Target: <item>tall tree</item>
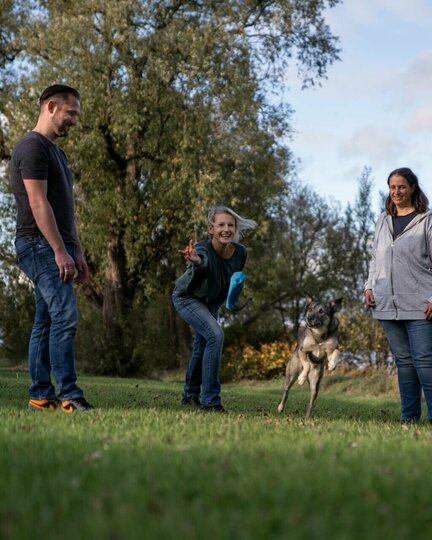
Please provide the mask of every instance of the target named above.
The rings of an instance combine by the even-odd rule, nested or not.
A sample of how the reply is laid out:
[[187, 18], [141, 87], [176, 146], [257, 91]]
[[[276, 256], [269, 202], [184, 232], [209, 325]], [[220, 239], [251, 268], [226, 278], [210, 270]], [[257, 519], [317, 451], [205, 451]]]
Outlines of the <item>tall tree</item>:
[[14, 50], [20, 50], [19, 59], [2, 72], [1, 83], [5, 90], [4, 115], [7, 120], [6, 145], [8, 149], [35, 122], [35, 98], [45, 85], [63, 81], [79, 88], [83, 96], [82, 122], [66, 145], [77, 180], [76, 192], [81, 235], [94, 276], [86, 295], [102, 316], [105, 349], [116, 362], [110, 368], [125, 374], [135, 368], [130, 359], [141, 361], [134, 329], [137, 310], [143, 312], [148, 300], [158, 294], [168, 297], [169, 288], [180, 267], [175, 253], [192, 234], [202, 235], [206, 223], [202, 220], [208, 206], [220, 200], [259, 220], [264, 220], [273, 200], [283, 187], [288, 163], [286, 150], [278, 143], [278, 137], [289, 129], [289, 107], [274, 107], [265, 96], [269, 84], [279, 83], [291, 56], [295, 54], [305, 86], [317, 83], [338, 55], [337, 40], [331, 33], [323, 17], [324, 8], [334, 6], [339, 0], [238, 0], [209, 2], [197, 0], [82, 0], [74, 4], [66, 0], [19, 0], [13, 8], [25, 16], [13, 40]]

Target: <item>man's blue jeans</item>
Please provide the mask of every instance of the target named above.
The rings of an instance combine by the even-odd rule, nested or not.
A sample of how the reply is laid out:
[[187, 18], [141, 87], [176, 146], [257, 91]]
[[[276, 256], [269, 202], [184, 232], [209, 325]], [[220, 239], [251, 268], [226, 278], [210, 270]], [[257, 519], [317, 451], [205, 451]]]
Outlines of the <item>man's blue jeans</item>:
[[428, 411], [428, 419], [432, 421], [432, 321], [426, 320], [407, 320], [403, 321], [387, 320], [379, 320], [382, 326], [396, 361], [401, 401], [401, 421], [419, 422], [421, 414], [421, 398], [423, 389]]
[[[84, 396], [82, 390], [76, 385], [75, 356], [75, 347], [74, 343], [78, 316], [75, 296], [72, 283], [61, 281], [53, 250], [43, 237], [17, 239], [15, 243], [17, 255], [20, 267], [35, 285], [35, 299], [36, 305], [35, 318], [29, 345], [29, 369], [32, 383], [29, 390], [30, 398], [35, 400], [50, 399], [54, 398], [56, 393], [50, 377], [52, 370], [58, 390], [58, 396], [62, 401]], [[67, 244], [66, 248], [71, 256], [75, 256], [75, 249], [73, 244]]]
[[173, 303], [178, 313], [195, 331], [195, 336], [192, 353], [186, 373], [185, 396], [189, 398], [194, 397], [199, 398], [201, 391], [201, 402], [204, 407], [217, 405], [221, 404], [220, 395], [220, 374], [221, 360], [224, 338], [223, 331], [217, 320], [220, 305], [209, 306], [200, 300], [189, 296], [180, 297], [176, 288], [172, 296]]

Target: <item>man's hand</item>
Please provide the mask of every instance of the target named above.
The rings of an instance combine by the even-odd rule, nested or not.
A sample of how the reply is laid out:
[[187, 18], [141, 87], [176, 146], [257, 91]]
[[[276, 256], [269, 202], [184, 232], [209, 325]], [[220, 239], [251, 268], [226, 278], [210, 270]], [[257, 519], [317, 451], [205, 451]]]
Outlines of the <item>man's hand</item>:
[[72, 281], [74, 279], [77, 269], [74, 260], [64, 248], [60, 248], [54, 252], [55, 256], [55, 261], [59, 269], [59, 275], [60, 279], [64, 282]]
[[83, 284], [88, 280], [89, 276], [89, 269], [84, 257], [79, 250], [76, 255], [76, 271], [74, 279], [74, 282], [78, 284]]

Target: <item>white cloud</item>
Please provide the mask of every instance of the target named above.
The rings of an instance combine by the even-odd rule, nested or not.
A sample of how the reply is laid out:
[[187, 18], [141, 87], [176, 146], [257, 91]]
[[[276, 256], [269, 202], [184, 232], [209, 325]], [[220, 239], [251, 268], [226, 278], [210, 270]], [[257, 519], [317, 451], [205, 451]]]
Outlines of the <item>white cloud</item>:
[[422, 106], [413, 111], [407, 122], [407, 126], [408, 130], [416, 132], [423, 132], [425, 131], [432, 132], [432, 105], [425, 105], [427, 106]]
[[387, 130], [371, 127], [365, 127], [357, 130], [348, 141], [339, 147], [339, 156], [343, 158], [358, 156], [366, 160], [367, 163], [373, 164], [378, 163], [391, 162], [402, 154], [406, 148], [406, 144], [393, 135]]
[[430, 92], [432, 87], [432, 49], [422, 53], [416, 57], [399, 79], [399, 83], [407, 96], [414, 96], [425, 95], [430, 96]]

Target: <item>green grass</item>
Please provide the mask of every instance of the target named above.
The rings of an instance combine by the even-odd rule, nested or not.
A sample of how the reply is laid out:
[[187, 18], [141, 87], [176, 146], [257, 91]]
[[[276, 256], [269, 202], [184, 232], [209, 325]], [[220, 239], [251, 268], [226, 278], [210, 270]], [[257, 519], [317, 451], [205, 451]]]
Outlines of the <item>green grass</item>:
[[26, 410], [28, 374], [0, 369], [0, 539], [60, 538], [64, 540], [217, 539], [300, 539], [424, 539], [432, 537], [432, 473], [431, 460], [432, 430], [429, 425], [405, 428], [398, 423], [399, 405], [394, 379], [377, 373], [367, 376], [327, 375], [312, 420], [303, 419], [308, 397], [307, 389], [295, 387], [288, 401], [287, 413], [279, 416], [275, 410], [281, 394], [282, 381], [223, 385], [223, 398], [230, 415], [207, 414], [186, 410], [179, 405], [182, 382], [82, 377], [80, 381], [89, 400], [99, 408], [94, 414], [35, 413]]

